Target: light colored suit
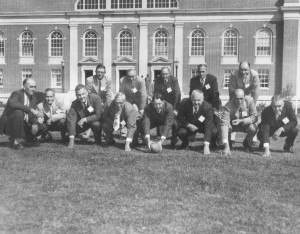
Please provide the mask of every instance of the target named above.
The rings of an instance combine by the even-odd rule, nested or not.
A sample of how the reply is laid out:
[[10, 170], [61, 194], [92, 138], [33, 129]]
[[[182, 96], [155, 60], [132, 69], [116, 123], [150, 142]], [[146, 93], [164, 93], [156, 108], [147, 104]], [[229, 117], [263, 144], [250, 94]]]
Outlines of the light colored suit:
[[38, 110], [44, 114], [43, 117], [41, 117], [37, 120], [41, 123], [45, 122], [45, 119], [50, 119], [51, 117], [51, 122], [56, 122], [62, 119], [65, 119], [66, 117], [66, 112], [65, 108], [61, 105], [55, 100], [52, 105], [52, 114], [51, 111], [50, 106], [48, 105], [46, 101], [44, 101], [38, 104], [36, 108]]
[[110, 78], [106, 76], [101, 80], [101, 86], [98, 77], [99, 76], [94, 75], [95, 76], [88, 77], [86, 80], [86, 87], [89, 94], [92, 93], [98, 94], [101, 98], [102, 102], [106, 102], [111, 100], [113, 95], [112, 93], [112, 89], [111, 84], [112, 83]]

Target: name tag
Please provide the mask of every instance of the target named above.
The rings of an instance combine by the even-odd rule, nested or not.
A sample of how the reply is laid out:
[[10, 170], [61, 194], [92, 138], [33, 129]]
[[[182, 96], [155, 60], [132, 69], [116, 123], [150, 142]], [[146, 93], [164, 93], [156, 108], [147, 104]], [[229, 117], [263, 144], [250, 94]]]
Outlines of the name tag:
[[167, 90], [168, 93], [172, 92], [172, 90], [170, 86]]
[[133, 93], [136, 93], [138, 91], [136, 90], [138, 89], [134, 88], [132, 89]]
[[104, 87], [100, 87], [100, 90], [103, 91], [107, 88]]
[[119, 124], [123, 125], [127, 124], [126, 123], [124, 120]]
[[210, 89], [210, 85], [208, 84], [206, 85], [205, 86], [205, 87], [207, 90]]
[[205, 117], [201, 115], [198, 120], [201, 122], [203, 122], [205, 119]]
[[250, 85], [251, 84], [245, 84], [245, 88], [248, 88]]
[[245, 111], [242, 112], [242, 117], [247, 117], [248, 115], [249, 114]]
[[289, 123], [289, 119], [286, 117], [281, 121], [285, 124]]
[[87, 110], [88, 110], [91, 114], [94, 110], [92, 106], [89, 106]]

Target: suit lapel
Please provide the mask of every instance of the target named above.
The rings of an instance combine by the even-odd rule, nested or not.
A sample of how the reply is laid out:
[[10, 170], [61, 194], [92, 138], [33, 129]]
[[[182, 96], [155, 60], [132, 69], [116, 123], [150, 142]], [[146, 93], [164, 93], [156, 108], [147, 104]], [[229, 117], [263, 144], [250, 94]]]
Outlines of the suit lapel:
[[99, 83], [97, 77], [93, 76], [93, 84], [92, 82], [93, 87], [97, 94], [98, 92], [99, 94]]

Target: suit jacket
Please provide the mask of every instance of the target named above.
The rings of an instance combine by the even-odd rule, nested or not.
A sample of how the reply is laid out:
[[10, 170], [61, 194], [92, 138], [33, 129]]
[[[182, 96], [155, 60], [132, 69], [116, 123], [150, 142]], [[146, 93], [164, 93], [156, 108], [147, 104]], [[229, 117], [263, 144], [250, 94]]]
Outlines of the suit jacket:
[[[213, 113], [212, 106], [207, 101], [203, 101], [202, 105], [199, 107], [198, 111], [194, 116], [194, 109], [192, 101], [189, 99], [185, 99], [181, 102], [177, 118], [182, 127], [183, 125], [186, 129], [189, 124], [193, 124], [199, 128], [204, 128], [204, 141], [210, 142], [212, 134], [212, 130], [214, 126], [213, 121]], [[200, 120], [203, 119], [202, 121]]]
[[[295, 111], [293, 110], [292, 105], [289, 101], [285, 101], [284, 104], [281, 114], [278, 118], [278, 120], [276, 120], [276, 116], [271, 106], [266, 107], [262, 112], [261, 116], [261, 120], [260, 129], [264, 128], [264, 125], [269, 125], [271, 130], [275, 131], [281, 127], [283, 128], [285, 132], [287, 132], [291, 130], [296, 127], [297, 127], [298, 124], [296, 114], [295, 116]], [[282, 121], [285, 121], [288, 120], [288, 121], [289, 122], [285, 123]]]
[[173, 106], [169, 103], [165, 101], [163, 102], [161, 113], [158, 113], [151, 102], [146, 107], [144, 111], [144, 117], [142, 121], [143, 128], [145, 136], [146, 135], [150, 135], [150, 128], [151, 124], [157, 126], [164, 126], [163, 130], [162, 135], [163, 136], [167, 137], [169, 132], [172, 127], [174, 120]]
[[245, 94], [245, 95], [250, 96], [254, 99], [255, 104], [256, 104], [259, 96], [260, 88], [260, 83], [259, 79], [258, 74], [255, 70], [250, 69], [250, 73], [246, 80], [244, 81], [242, 77], [240, 75], [239, 70], [234, 71], [231, 75], [230, 77], [229, 84], [229, 93], [230, 99], [234, 99], [234, 93], [236, 89], [243, 89]]
[[210, 74], [207, 74], [205, 80], [203, 87], [201, 85], [199, 76], [193, 77], [190, 81], [190, 90], [189, 95], [191, 96], [192, 91], [196, 89], [201, 89], [204, 94], [204, 100], [208, 102], [212, 105], [213, 108], [219, 109], [219, 107], [221, 104], [221, 102], [219, 96], [218, 85], [217, 78], [214, 76]]
[[6, 105], [3, 113], [0, 119], [0, 134], [4, 133], [8, 135], [11, 135], [12, 128], [10, 127], [13, 125], [12, 120], [12, 116], [14, 111], [19, 110], [23, 111], [24, 113], [28, 114], [29, 119], [29, 123], [34, 124], [38, 123], [37, 122], [37, 118], [32, 114], [31, 113], [31, 109], [35, 107], [38, 102], [36, 97], [33, 95], [29, 97], [29, 107], [25, 105], [24, 104], [24, 95], [26, 95], [24, 89], [19, 89], [21, 90], [14, 91], [9, 98]]
[[111, 79], [105, 76], [101, 81], [101, 85], [99, 88], [99, 81], [97, 76], [95, 74], [94, 76], [88, 77], [86, 80], [86, 87], [88, 91], [88, 93], [93, 93], [98, 94], [103, 102], [107, 102], [107, 101], [111, 100], [112, 96], [113, 96], [112, 92]]
[[[82, 103], [78, 100], [73, 101], [70, 109], [67, 115], [67, 128], [70, 136], [71, 135], [75, 135], [76, 133], [76, 126], [78, 121], [83, 118], [86, 118], [87, 122], [87, 124], [89, 124], [96, 121], [100, 121], [103, 112], [103, 108], [102, 103], [100, 96], [99, 96], [95, 94], [89, 94], [87, 98], [87, 103], [86, 110], [83, 109]], [[93, 107], [91, 111], [88, 111], [89, 107]]]
[[161, 93], [164, 99], [165, 100], [169, 103], [173, 105], [174, 110], [178, 110], [181, 99], [181, 95], [178, 79], [170, 75], [166, 84], [161, 76], [159, 76], [155, 79], [154, 88], [154, 92], [156, 92]]
[[[133, 105], [126, 101], [125, 101], [121, 111], [120, 118], [120, 122], [125, 121], [127, 130], [127, 138], [131, 138], [132, 140], [136, 129], [136, 121], [138, 114], [138, 113], [133, 106]], [[103, 119], [103, 121], [108, 123], [112, 125], [114, 120], [115, 115], [118, 111], [117, 107], [116, 106], [115, 101], [110, 102], [112, 103], [104, 110]]]
[[65, 114], [66, 112], [65, 108], [61, 105], [55, 100], [52, 105], [52, 117], [50, 111], [50, 107], [44, 99], [44, 101], [38, 104], [36, 108], [38, 110], [44, 114], [44, 116], [39, 118], [38, 119], [39, 122], [42, 123], [46, 122], [51, 116], [51, 121], [54, 122], [56, 122], [60, 120], [61, 119], [65, 118]]
[[[125, 94], [126, 98], [126, 102], [127, 101], [132, 104], [136, 104], [139, 110], [143, 110], [145, 108], [147, 99], [147, 94], [146, 89], [145, 80], [139, 77], [136, 77], [136, 78], [131, 85], [131, 81], [126, 77], [128, 76], [125, 76], [120, 79], [120, 87], [119, 91]], [[136, 91], [136, 92], [133, 91], [135, 87]]]

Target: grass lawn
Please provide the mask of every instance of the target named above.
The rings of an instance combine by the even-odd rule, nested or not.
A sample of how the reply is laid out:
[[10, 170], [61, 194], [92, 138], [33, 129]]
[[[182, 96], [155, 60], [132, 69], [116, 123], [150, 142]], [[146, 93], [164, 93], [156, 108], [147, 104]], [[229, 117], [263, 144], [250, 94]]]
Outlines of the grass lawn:
[[71, 233], [121, 233], [167, 233], [273, 233], [300, 233], [300, 154], [299, 137], [296, 141], [295, 149], [296, 153], [292, 155], [282, 151], [284, 141], [272, 142], [272, 158], [263, 158], [260, 153], [249, 154], [243, 151], [242, 146], [243, 134], [237, 134], [238, 141], [234, 146], [237, 150], [232, 152], [232, 156], [223, 156], [217, 151], [208, 156], [202, 154], [202, 135], [199, 135], [189, 151], [174, 151], [166, 148], [159, 154], [144, 153], [145, 148], [140, 148], [129, 153], [123, 152], [123, 144], [118, 143], [115, 147], [107, 148], [97, 147], [92, 144], [77, 144], [75, 150], [70, 150], [60, 143], [56, 134], [53, 143], [45, 143], [37, 148], [27, 148], [21, 152], [9, 148], [6, 137], [0, 136], [0, 233]]

